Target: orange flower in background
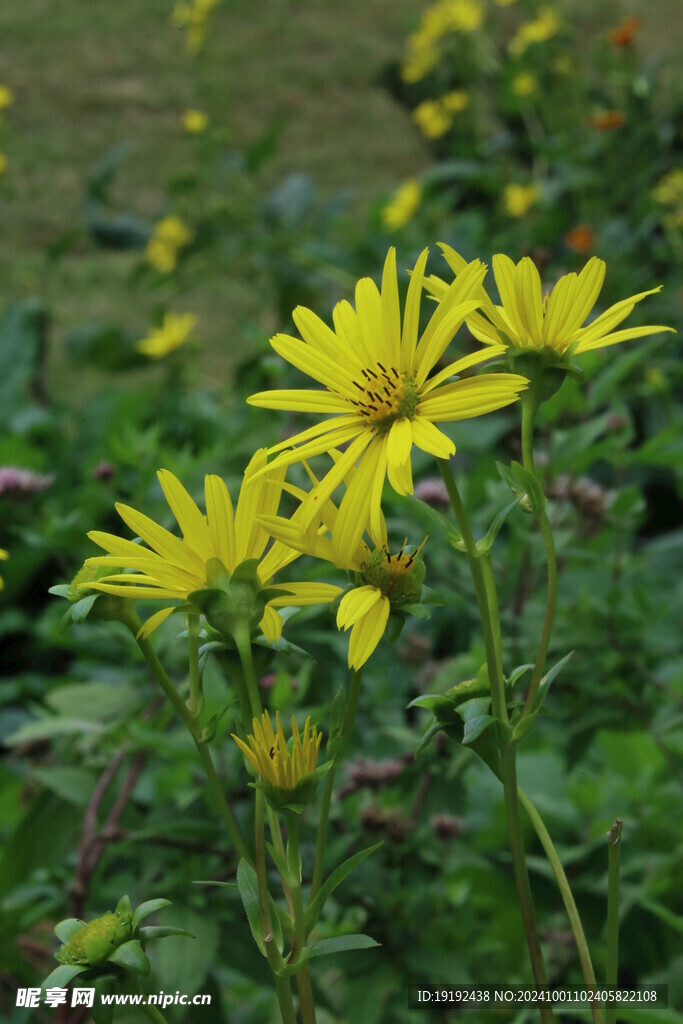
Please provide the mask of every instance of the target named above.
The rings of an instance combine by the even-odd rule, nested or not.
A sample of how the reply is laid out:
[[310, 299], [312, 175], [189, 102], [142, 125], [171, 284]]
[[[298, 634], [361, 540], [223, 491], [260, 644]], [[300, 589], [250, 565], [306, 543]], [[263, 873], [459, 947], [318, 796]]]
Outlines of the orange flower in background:
[[612, 30], [609, 34], [609, 41], [614, 47], [621, 48], [625, 48], [632, 45], [634, 38], [642, 23], [642, 18], [631, 16], [624, 19], [618, 27]]
[[615, 110], [607, 110], [597, 114], [592, 114], [587, 117], [587, 123], [592, 127], [602, 132], [623, 126], [626, 120], [625, 116], [621, 111]]
[[576, 252], [581, 253], [591, 252], [594, 248], [595, 238], [595, 233], [589, 225], [581, 224], [568, 232], [564, 237], [564, 241], [566, 246]]

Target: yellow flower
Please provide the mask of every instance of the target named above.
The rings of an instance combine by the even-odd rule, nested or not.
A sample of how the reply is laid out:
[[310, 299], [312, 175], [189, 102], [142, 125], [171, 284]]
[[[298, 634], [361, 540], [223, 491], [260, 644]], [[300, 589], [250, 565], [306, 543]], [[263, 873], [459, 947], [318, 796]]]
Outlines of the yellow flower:
[[192, 233], [182, 220], [177, 215], [169, 215], [156, 223], [153, 234], [146, 247], [146, 258], [153, 267], [162, 273], [168, 273], [176, 268], [179, 252], [191, 242], [193, 237]]
[[6, 172], [8, 161], [6, 155], [0, 151], [0, 175]]
[[539, 196], [539, 191], [538, 187], [532, 184], [526, 185], [511, 183], [505, 187], [503, 195], [503, 204], [506, 212], [509, 216], [517, 218], [525, 215], [528, 211], [536, 202]]
[[652, 196], [658, 203], [670, 208], [663, 216], [662, 221], [667, 228], [674, 229], [683, 229], [683, 168], [675, 168], [662, 177], [653, 191]]
[[162, 325], [151, 332], [151, 334], [137, 343], [136, 350], [152, 359], [159, 359], [186, 343], [197, 322], [197, 317], [192, 314], [176, 314], [171, 312], [165, 314]]
[[276, 712], [276, 729], [273, 728], [269, 713], [265, 710], [260, 719], [254, 718], [252, 722], [252, 734], [247, 737], [248, 744], [233, 733], [232, 737], [244, 755], [264, 782], [278, 790], [292, 792], [308, 777], [315, 773], [322, 737], [315, 726], [311, 727], [308, 716], [301, 734], [292, 716], [292, 748], [288, 748], [282, 725], [279, 711]]
[[558, 33], [560, 26], [559, 17], [551, 7], [545, 7], [540, 9], [536, 18], [523, 24], [518, 30], [509, 45], [509, 52], [516, 57], [524, 53], [529, 46], [538, 43], [547, 41]]
[[[268, 480], [257, 472], [266, 464], [266, 449], [256, 452], [247, 468], [235, 512], [227, 487], [219, 477], [208, 474], [205, 479], [206, 516], [202, 513], [178, 479], [167, 470], [159, 471], [158, 476], [163, 492], [183, 534], [182, 540], [131, 507], [117, 503], [116, 509], [125, 523], [147, 546], [94, 530], [88, 536], [109, 554], [88, 559], [86, 564], [132, 570], [86, 584], [90, 588], [132, 599], [185, 600], [191, 592], [207, 588], [207, 562], [217, 558], [230, 574], [246, 559], [259, 559], [257, 573], [262, 585], [288, 592], [269, 601], [259, 627], [268, 640], [277, 641], [282, 631], [282, 621], [275, 607], [298, 606], [332, 601], [340, 592], [340, 588], [328, 584], [307, 582], [276, 584], [270, 582], [279, 571], [298, 557], [298, 553], [276, 541], [264, 555], [270, 536], [256, 521], [256, 515], [275, 514], [279, 503], [284, 473], [275, 472]], [[143, 626], [143, 635], [148, 636], [173, 610], [172, 605], [153, 615]]]
[[3, 110], [10, 106], [14, 101], [14, 95], [12, 90], [7, 86], [0, 84], [0, 110]]
[[423, 79], [438, 63], [439, 55], [438, 48], [430, 42], [423, 42], [416, 35], [408, 39], [407, 53], [401, 67], [401, 79], [408, 84], [413, 84]]
[[202, 111], [194, 109], [188, 109], [183, 114], [182, 120], [185, 131], [191, 134], [199, 134], [205, 131], [208, 124], [208, 117], [206, 113]]
[[422, 189], [420, 183], [414, 179], [410, 179], [400, 186], [394, 193], [389, 201], [382, 209], [382, 221], [385, 228], [389, 230], [398, 230], [411, 220], [420, 206], [422, 195]]
[[455, 90], [435, 100], [426, 100], [420, 103], [412, 112], [412, 118], [426, 137], [431, 138], [438, 138], [445, 134], [452, 126], [454, 114], [461, 112], [469, 106], [469, 95], [463, 90]]
[[[391, 609], [397, 610], [420, 601], [425, 565], [416, 559], [421, 549], [406, 549], [407, 539], [400, 551], [392, 555], [389, 550], [384, 516], [380, 514], [380, 536], [373, 548], [362, 537], [356, 538], [354, 531], [340, 528], [339, 508], [328, 498], [317, 511], [322, 524], [318, 530], [318, 519], [314, 520], [306, 531], [302, 530], [298, 516], [289, 520], [278, 516], [259, 516], [258, 521], [275, 539], [301, 553], [330, 562], [355, 577], [356, 585], [343, 596], [337, 614], [338, 629], [351, 630], [348, 653], [348, 666], [357, 670], [366, 662], [377, 646], [385, 630]], [[284, 488], [303, 504], [308, 498], [307, 492], [286, 483]], [[310, 470], [306, 467], [315, 487], [319, 483]], [[341, 453], [334, 452], [335, 459], [341, 458]]]
[[464, 90], [454, 90], [442, 96], [440, 101], [445, 110], [452, 114], [461, 112], [469, 106], [469, 94]]
[[401, 77], [407, 84], [419, 81], [437, 64], [439, 57], [438, 44], [442, 38], [452, 32], [470, 33], [474, 31], [481, 25], [484, 15], [484, 9], [480, 0], [440, 0], [425, 11], [417, 31], [408, 37], [406, 48], [407, 52], [401, 70]]
[[515, 95], [519, 97], [527, 97], [532, 95], [536, 92], [537, 86], [537, 79], [531, 72], [521, 72], [512, 80], [512, 90]]
[[188, 51], [195, 56], [200, 53], [205, 37], [208, 16], [219, 0], [193, 0], [188, 3], [178, 2], [174, 8], [171, 18], [173, 24], [186, 29]]
[[443, 0], [439, 6], [443, 12], [443, 17], [448, 31], [456, 31], [467, 33], [475, 31], [482, 23], [484, 15], [484, 8], [482, 3], [477, 0]]
[[[506, 255], [498, 254], [493, 257], [493, 269], [502, 304], [498, 307], [487, 297], [481, 304], [481, 312], [468, 316], [466, 325], [477, 339], [489, 345], [503, 344], [520, 349], [534, 349], [551, 348], [562, 354], [571, 349], [576, 355], [631, 339], [671, 330], [668, 326], [654, 325], [614, 330], [631, 312], [635, 305], [647, 296], [659, 292], [661, 286], [637, 294], [614, 304], [588, 324], [582, 326], [594, 307], [603, 285], [606, 267], [605, 262], [593, 256], [579, 274], [571, 273], [560, 278], [550, 293], [543, 295], [539, 272], [532, 260], [526, 256], [517, 265]], [[464, 258], [449, 246], [442, 245], [444, 256], [457, 277], [469, 267]], [[446, 284], [431, 276], [426, 285], [435, 298], [445, 293]]]
[[[10, 554], [4, 549], [0, 548], [0, 561], [8, 560]], [[1, 575], [0, 578], [0, 590], [4, 589], [4, 582]]]
[[271, 345], [283, 358], [324, 386], [324, 390], [264, 391], [250, 397], [247, 402], [258, 407], [335, 415], [269, 449], [269, 453], [279, 453], [272, 466], [282, 467], [350, 443], [346, 451], [308, 497], [302, 511], [302, 527], [306, 530], [320, 506], [359, 462], [340, 507], [338, 528], [349, 535], [349, 544], [358, 540], [369, 517], [373, 539], [380, 536], [380, 502], [385, 475], [398, 493], [412, 493], [411, 451], [413, 445], [444, 459], [456, 451], [453, 442], [434, 424], [473, 417], [501, 408], [517, 400], [527, 381], [517, 375], [495, 374], [449, 382], [451, 378], [494, 354], [491, 348], [459, 359], [429, 378], [465, 318], [480, 304], [479, 292], [487, 268], [475, 260], [445, 294], [418, 340], [420, 302], [428, 250], [421, 252], [410, 277], [402, 328], [394, 247], [390, 248], [385, 262], [380, 293], [374, 281], [366, 277], [356, 284], [355, 310], [348, 301], [339, 302], [333, 311], [334, 331], [309, 310], [299, 306], [292, 315], [304, 341], [280, 334], [271, 339]]

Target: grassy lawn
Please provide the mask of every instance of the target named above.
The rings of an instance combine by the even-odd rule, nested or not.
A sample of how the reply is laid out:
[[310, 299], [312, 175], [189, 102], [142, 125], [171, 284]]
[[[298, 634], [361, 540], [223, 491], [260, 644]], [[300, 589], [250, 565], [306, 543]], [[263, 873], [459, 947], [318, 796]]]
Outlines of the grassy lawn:
[[[3, 228], [0, 240], [0, 272], [5, 299], [39, 293], [49, 304], [57, 350], [64, 331], [87, 322], [125, 316], [126, 326], [145, 331], [154, 299], [145, 290], [130, 286], [130, 272], [139, 257], [99, 250], [83, 233], [57, 265], [46, 261], [46, 249], [83, 222], [83, 183], [89, 170], [116, 144], [130, 142], [134, 146], [118, 175], [116, 191], [124, 206], [152, 218], [164, 211], [166, 182], [193, 162], [193, 141], [183, 131], [179, 117], [186, 107], [201, 107], [239, 148], [277, 124], [283, 128], [278, 153], [261, 174], [264, 190], [292, 170], [308, 172], [324, 192], [348, 186], [373, 195], [423, 167], [428, 154], [405, 114], [382, 89], [378, 79], [384, 64], [396, 58], [423, 5], [404, 0], [271, 0], [257, 8], [246, 0], [229, 0], [214, 10], [208, 42], [197, 61], [188, 56], [182, 33], [170, 25], [171, 0], [125, 0], [84, 4], [78, 0], [8, 0], [0, 6], [0, 62], [3, 80], [15, 91], [16, 101], [6, 121], [2, 143], [10, 162], [0, 188]], [[202, 348], [198, 372], [212, 375], [217, 348], [230, 361], [249, 344], [241, 325], [247, 320], [268, 333], [274, 321], [257, 283], [235, 278], [194, 288], [188, 300], [201, 318]], [[675, 45], [667, 26], [675, 17], [676, 0], [637, 1], [588, 10], [575, 2], [587, 35], [622, 12], [645, 14], [644, 36], [661, 52]], [[66, 369], [57, 359], [56, 376], [62, 377]]]

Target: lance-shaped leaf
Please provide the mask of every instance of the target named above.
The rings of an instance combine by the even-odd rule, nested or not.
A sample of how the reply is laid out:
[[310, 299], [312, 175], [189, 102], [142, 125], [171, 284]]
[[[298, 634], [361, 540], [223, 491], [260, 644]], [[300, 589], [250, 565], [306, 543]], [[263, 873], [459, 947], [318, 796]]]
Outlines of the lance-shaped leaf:
[[307, 909], [305, 917], [305, 925], [307, 933], [312, 929], [319, 918], [325, 903], [334, 890], [340, 885], [356, 866], [382, 846], [382, 841], [372, 846], [358, 852], [338, 866], [330, 875], [324, 883], [315, 898]]

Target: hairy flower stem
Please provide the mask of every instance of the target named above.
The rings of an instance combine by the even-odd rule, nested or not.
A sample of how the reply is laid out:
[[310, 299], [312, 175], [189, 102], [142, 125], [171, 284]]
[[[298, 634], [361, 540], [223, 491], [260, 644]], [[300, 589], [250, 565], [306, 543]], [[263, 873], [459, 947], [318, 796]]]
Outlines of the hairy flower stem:
[[[287, 830], [288, 838], [287, 861], [289, 869], [291, 892], [294, 914], [294, 936], [292, 948], [292, 959], [297, 959], [306, 942], [304, 908], [301, 887], [301, 863], [299, 843], [299, 821], [297, 813], [289, 813], [287, 817]], [[316, 1017], [309, 971], [306, 966], [296, 974], [301, 1015], [303, 1024], [316, 1024]]]
[[[541, 816], [530, 799], [520, 786], [518, 788], [518, 799], [534, 829], [554, 874], [570, 923], [576, 945], [585, 983], [589, 987], [596, 988], [596, 978], [586, 938], [570, 886], [558, 854]], [[594, 1024], [602, 1024], [603, 1018], [601, 1006], [593, 1001], [591, 1007]]]
[[[328, 772], [325, 778], [317, 836], [314, 869], [309, 900], [310, 905], [320, 889], [322, 882], [326, 841], [331, 801], [337, 768], [336, 763]], [[348, 739], [354, 723], [360, 694], [361, 682], [361, 670], [353, 670], [349, 686], [349, 692], [342, 732], [344, 740]]]
[[226, 799], [207, 746], [201, 741], [199, 724], [171, 682], [148, 639], [137, 636], [140, 625], [140, 619], [135, 615], [126, 624], [134, 636], [150, 670], [191, 735], [196, 747], [205, 772], [210, 789], [218, 807], [218, 811], [238, 855], [253, 866], [253, 860]]
[[[616, 986], [618, 978], [618, 949], [619, 915], [620, 863], [622, 820], [617, 818], [608, 834], [608, 885], [607, 918], [606, 971], [606, 986]], [[606, 1024], [616, 1024], [616, 1004], [609, 1003], [605, 1010]]]
[[[493, 714], [498, 721], [501, 767], [513, 869], [535, 984], [539, 987], [547, 987], [547, 975], [534, 912], [520, 820], [516, 771], [516, 747], [509, 735], [510, 729], [502, 667], [498, 657], [500, 642], [494, 632], [494, 623], [498, 622], [497, 602], [491, 576], [487, 582], [480, 555], [467, 515], [448, 461], [439, 459], [438, 463], [465, 546], [476, 595], [484, 641], [491, 692]], [[539, 1007], [541, 1021], [546, 1024], [554, 1019], [551, 1008], [546, 1004]]]
[[[530, 684], [521, 717], [523, 718], [532, 710], [540, 684], [554, 623], [557, 599], [557, 568], [554, 541], [551, 527], [544, 507], [539, 507], [534, 509], [537, 520], [542, 536], [546, 554], [548, 581], [548, 594], [545, 619]], [[522, 451], [524, 468], [535, 476], [535, 466], [533, 452], [533, 432], [538, 403], [536, 397], [531, 390], [522, 397]]]

